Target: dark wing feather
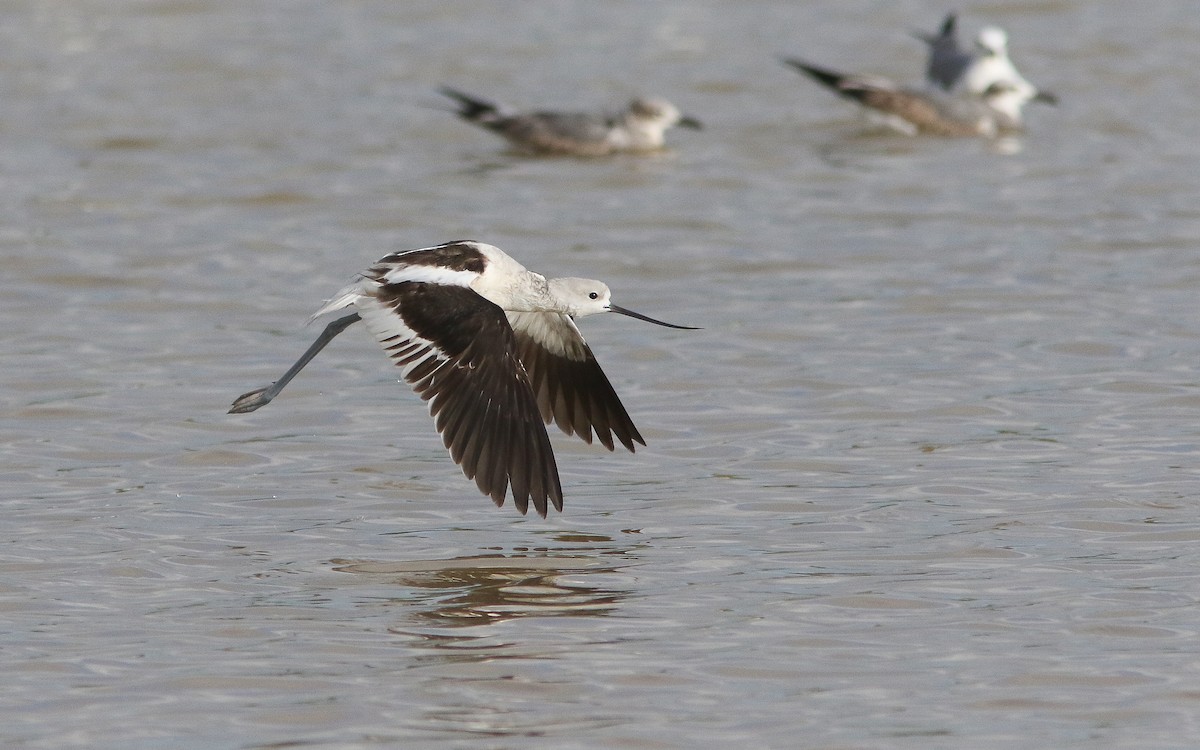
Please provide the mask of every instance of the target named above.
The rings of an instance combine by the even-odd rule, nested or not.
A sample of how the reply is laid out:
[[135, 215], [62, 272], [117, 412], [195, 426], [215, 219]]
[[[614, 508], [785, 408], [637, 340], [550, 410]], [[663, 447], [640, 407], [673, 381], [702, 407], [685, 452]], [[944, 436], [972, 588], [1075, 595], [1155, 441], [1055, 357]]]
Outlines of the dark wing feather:
[[525, 370], [520, 363], [516, 339], [502, 309], [466, 287], [424, 282], [403, 281], [381, 284], [356, 304], [365, 323], [396, 364], [403, 369], [403, 379], [427, 402], [439, 433], [452, 458], [497, 505], [502, 505], [509, 487], [518, 511], [525, 513], [531, 501], [538, 514], [545, 516], [549, 504], [562, 511], [561, 485], [549, 439]]
[[567, 434], [576, 434], [590, 445], [593, 434], [609, 451], [614, 449], [613, 435], [632, 453], [636, 443], [646, 444], [593, 354], [569, 316], [558, 313], [509, 313], [508, 317], [516, 338], [518, 354], [525, 368], [543, 418], [548, 423], [553, 421]]

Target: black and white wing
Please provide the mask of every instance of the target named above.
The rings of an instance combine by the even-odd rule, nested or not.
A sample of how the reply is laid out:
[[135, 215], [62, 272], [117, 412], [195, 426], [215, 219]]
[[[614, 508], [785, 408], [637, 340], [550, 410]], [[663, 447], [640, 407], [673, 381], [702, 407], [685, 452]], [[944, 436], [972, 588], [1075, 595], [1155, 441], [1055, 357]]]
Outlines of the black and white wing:
[[632, 453], [636, 443], [646, 444], [571, 317], [560, 313], [507, 312], [516, 339], [519, 356], [526, 370], [542, 416], [547, 423], [554, 422], [567, 434], [576, 434], [590, 445], [593, 434], [609, 451], [614, 449], [613, 435]]
[[398, 280], [404, 275], [395, 263], [381, 263], [366, 273], [365, 294], [354, 302], [360, 316], [394, 362], [402, 369], [402, 376], [429, 405], [430, 412], [453, 460], [499, 506], [510, 488], [516, 508], [524, 514], [531, 502], [539, 515], [546, 516], [548, 504], [562, 511], [562, 492], [554, 455], [533, 391], [519, 359], [517, 340], [502, 309], [462, 284]]

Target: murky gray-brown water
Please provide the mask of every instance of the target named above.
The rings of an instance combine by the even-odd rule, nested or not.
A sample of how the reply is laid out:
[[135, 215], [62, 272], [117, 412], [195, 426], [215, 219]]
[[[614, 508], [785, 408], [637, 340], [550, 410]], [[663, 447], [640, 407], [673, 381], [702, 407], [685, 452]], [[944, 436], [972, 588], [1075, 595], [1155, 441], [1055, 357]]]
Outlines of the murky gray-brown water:
[[[51, 0], [0, 4], [0, 421], [0, 744], [7, 748], [696, 748], [1187, 748], [1200, 737], [1200, 145], [1196, 137], [1200, 20], [1189, 2], [1096, 0], [955, 4], [967, 35], [989, 22], [1007, 27], [1022, 72], [1063, 99], [1060, 107], [1029, 107], [1029, 132], [1014, 144], [905, 138], [868, 132], [852, 107], [778, 63], [783, 55], [915, 81], [924, 52], [908, 31], [935, 28], [948, 6], [917, 2], [306, 2]], [[581, 325], [650, 445], [630, 456], [554, 435], [567, 508], [545, 520], [493, 507], [447, 458], [423, 408], [363, 330], [346, 332], [271, 406], [251, 415], [225, 415], [234, 396], [275, 379], [317, 333], [304, 319], [353, 274], [387, 252], [464, 237], [495, 243], [538, 272], [606, 279], [620, 304], [704, 331], [670, 331], [611, 315]], [[521, 106], [617, 107], [633, 94], [660, 94], [706, 122], [706, 131], [672, 131], [666, 154], [605, 160], [523, 159], [446, 112], [434, 89], [444, 83]]]

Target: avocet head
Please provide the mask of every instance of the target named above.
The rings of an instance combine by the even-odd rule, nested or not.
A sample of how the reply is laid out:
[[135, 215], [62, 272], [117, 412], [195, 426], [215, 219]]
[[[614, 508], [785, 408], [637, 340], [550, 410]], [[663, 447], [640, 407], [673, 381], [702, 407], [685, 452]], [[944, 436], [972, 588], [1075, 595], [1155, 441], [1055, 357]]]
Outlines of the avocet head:
[[573, 317], [582, 317], [595, 314], [610, 312], [624, 315], [665, 327], [680, 329], [696, 330], [692, 327], [672, 324], [657, 320], [628, 309], [612, 304], [610, 288], [602, 282], [594, 280], [577, 278], [559, 278], [549, 280], [550, 293], [561, 306], [563, 312]]

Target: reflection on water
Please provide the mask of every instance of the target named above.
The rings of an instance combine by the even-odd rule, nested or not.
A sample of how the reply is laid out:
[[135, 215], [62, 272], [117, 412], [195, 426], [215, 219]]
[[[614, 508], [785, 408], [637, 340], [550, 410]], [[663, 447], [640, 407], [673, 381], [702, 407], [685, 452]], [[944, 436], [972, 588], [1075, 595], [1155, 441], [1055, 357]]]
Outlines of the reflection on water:
[[[333, 560], [335, 571], [383, 578], [393, 585], [425, 592], [416, 596], [403, 596], [396, 599], [422, 619], [443, 627], [466, 627], [498, 623], [525, 617], [582, 617], [603, 616], [614, 610], [629, 592], [585, 583], [589, 574], [611, 574], [622, 567], [619, 560], [627, 551], [614, 548], [591, 550], [589, 555], [571, 555], [569, 550], [537, 551], [516, 554], [474, 555], [450, 559], [394, 562]], [[559, 535], [558, 541], [612, 542], [611, 538], [579, 535]], [[423, 633], [434, 644], [452, 636]], [[560, 579], [571, 576], [569, 584]]]
[[563, 546], [441, 559], [396, 561], [334, 560], [336, 571], [374, 580], [398, 593], [391, 602], [392, 616], [400, 622], [386, 628], [414, 653], [408, 659], [408, 669], [428, 669], [433, 672], [423, 688], [424, 695], [441, 697], [424, 703], [402, 720], [401, 728], [410, 735], [464, 739], [473, 737], [530, 738], [620, 725], [622, 719], [604, 714], [583, 716], [572, 713], [549, 716], [531, 707], [571, 699], [578, 690], [553, 679], [522, 677], [523, 665], [570, 660], [570, 637], [553, 644], [529, 630], [520, 620], [536, 619], [538, 631], [550, 630], [565, 636], [573, 632], [585, 643], [596, 643], [606, 630], [599, 621], [619, 611], [632, 591], [610, 585], [630, 563], [631, 548], [618, 546], [609, 535], [570, 533], [553, 534], [552, 541]]

